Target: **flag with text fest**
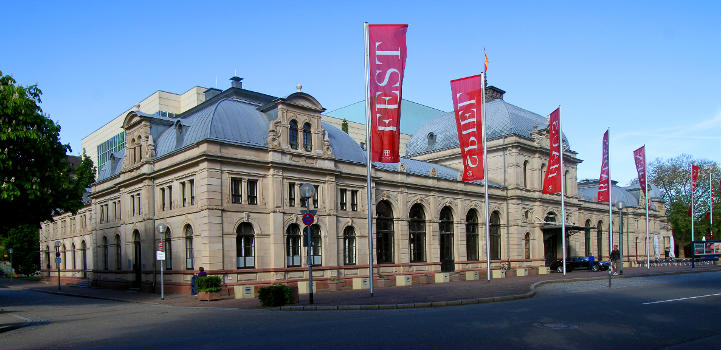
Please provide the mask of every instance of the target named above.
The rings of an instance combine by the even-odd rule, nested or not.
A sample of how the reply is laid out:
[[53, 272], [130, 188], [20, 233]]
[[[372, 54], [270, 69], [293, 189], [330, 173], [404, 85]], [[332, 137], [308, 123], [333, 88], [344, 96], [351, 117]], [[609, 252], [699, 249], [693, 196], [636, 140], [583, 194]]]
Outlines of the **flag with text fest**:
[[455, 117], [462, 157], [464, 166], [463, 181], [469, 181], [482, 180], [484, 177], [484, 170], [482, 146], [482, 126], [481, 122], [482, 102], [482, 81], [481, 74], [469, 77], [463, 78], [451, 81], [451, 86]]
[[549, 132], [550, 154], [549, 161], [543, 183], [543, 189], [541, 193], [548, 194], [561, 192], [561, 163], [561, 137], [559, 128], [560, 126], [560, 109], [557, 109], [550, 114], [549, 123]]
[[605, 203], [609, 202], [610, 181], [609, 178], [609, 150], [608, 129], [604, 134], [603, 138], [602, 153], [602, 162], [601, 171], [599, 179], [599, 183], [597, 199], [598, 203]]
[[634, 159], [637, 170], [639, 183], [641, 191], [646, 195], [646, 188], [647, 190], [646, 181], [646, 170], [645, 149], [644, 145], [633, 152], [634, 155]]
[[400, 120], [402, 93], [402, 87], [406, 57], [406, 34], [408, 25], [368, 24], [369, 49], [368, 49], [370, 102], [371, 114], [371, 158], [373, 162], [394, 163], [399, 162]]

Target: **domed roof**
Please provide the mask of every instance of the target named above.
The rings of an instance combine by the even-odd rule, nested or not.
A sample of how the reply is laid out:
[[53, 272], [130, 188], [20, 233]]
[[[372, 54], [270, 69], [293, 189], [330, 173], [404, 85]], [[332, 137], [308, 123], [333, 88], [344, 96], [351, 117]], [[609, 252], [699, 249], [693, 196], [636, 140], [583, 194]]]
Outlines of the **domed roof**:
[[[489, 141], [512, 135], [530, 139], [534, 126], [540, 129], [546, 128], [548, 124], [547, 118], [508, 103], [500, 99], [497, 99], [486, 103], [487, 135]], [[421, 126], [409, 141], [406, 151], [406, 156], [409, 157], [459, 147], [458, 136], [454, 113], [450, 112], [433, 119]], [[565, 136], [563, 140], [565, 150], [571, 149]]]
[[161, 133], [156, 142], [156, 156], [162, 156], [205, 139], [215, 140], [252, 147], [267, 148], [267, 141], [269, 126], [269, 121], [265, 114], [257, 110], [257, 106], [234, 99], [224, 98], [203, 108], [184, 118], [176, 120], [173, 127], [167, 129]]
[[[624, 203], [624, 207], [644, 207], [639, 205], [639, 196], [633, 191], [638, 191], [641, 189], [638, 185], [626, 187], [617, 186], [617, 182], [612, 180], [611, 193], [611, 198], [614, 204], [620, 202]], [[578, 191], [579, 199], [587, 201], [596, 201], [598, 193], [598, 180], [584, 180], [578, 183]], [[651, 191], [651, 198], [654, 199], [654, 188]], [[656, 210], [655, 204], [651, 204], [651, 209]]]

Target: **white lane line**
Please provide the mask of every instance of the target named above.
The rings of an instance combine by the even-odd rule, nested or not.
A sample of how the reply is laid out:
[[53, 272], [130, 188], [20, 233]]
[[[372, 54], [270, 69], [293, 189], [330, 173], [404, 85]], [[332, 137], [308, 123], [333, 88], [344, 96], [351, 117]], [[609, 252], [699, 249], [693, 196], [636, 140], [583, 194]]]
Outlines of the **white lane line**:
[[710, 294], [706, 295], [689, 297], [673, 299], [650, 302], [641, 303], [643, 304], [641, 305], [645, 305], [663, 303], [677, 301], [690, 299], [694, 299], [707, 297], [714, 296], [720, 296], [721, 294], [721, 293], [717, 293], [715, 294]]

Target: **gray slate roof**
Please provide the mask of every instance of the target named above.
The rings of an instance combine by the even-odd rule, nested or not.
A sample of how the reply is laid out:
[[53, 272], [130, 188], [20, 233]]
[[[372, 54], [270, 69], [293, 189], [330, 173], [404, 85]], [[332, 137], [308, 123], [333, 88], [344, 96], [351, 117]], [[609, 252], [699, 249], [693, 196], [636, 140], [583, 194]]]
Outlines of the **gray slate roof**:
[[[611, 199], [615, 207], [617, 202], [622, 201], [625, 207], [635, 207], [633, 208], [644, 207], [639, 204], [639, 196], [633, 194], [633, 186], [626, 187], [618, 186], [614, 180], [611, 187]], [[578, 183], [578, 190], [579, 198], [586, 201], [595, 201], [594, 198], [596, 198], [598, 193], [598, 180], [585, 180]], [[652, 202], [651, 209], [656, 210], [655, 206]], [[637, 192], [640, 188], [637, 184], [635, 188]], [[651, 192], [652, 197], [653, 199], [653, 190]]]
[[[540, 130], [549, 126], [546, 117], [539, 115], [506, 102], [501, 99], [497, 99], [486, 103], [487, 133], [488, 140], [498, 139], [507, 136], [514, 135], [525, 138], [531, 139], [531, 133], [536, 125]], [[458, 136], [454, 113], [450, 112], [442, 115], [424, 124], [410, 139], [406, 151], [406, 156], [410, 157], [423, 154], [459, 147]], [[565, 135], [563, 137], [564, 149], [571, 150]], [[428, 140], [429, 132], [434, 134], [436, 140]]]

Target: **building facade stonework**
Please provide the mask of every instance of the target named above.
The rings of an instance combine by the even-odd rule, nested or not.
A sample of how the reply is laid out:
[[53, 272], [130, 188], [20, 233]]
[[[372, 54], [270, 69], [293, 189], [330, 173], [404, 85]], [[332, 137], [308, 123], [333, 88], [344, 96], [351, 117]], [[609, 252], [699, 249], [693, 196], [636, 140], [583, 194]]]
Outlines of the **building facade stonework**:
[[[201, 265], [210, 273], [222, 276], [226, 286], [305, 282], [308, 278], [304, 226], [300, 215], [306, 206], [317, 211], [316, 221], [309, 229], [313, 247], [314, 279], [321, 290], [332, 282], [368, 276], [368, 242], [365, 152], [355, 140], [328, 121], [323, 108], [311, 95], [298, 91], [283, 99], [232, 86], [174, 117], [128, 111], [121, 126], [126, 134], [125, 149], [111, 154], [90, 191], [90, 202], [74, 216], [68, 212], [40, 225], [40, 245], [43, 276], [55, 277], [55, 242], [60, 241], [60, 278], [66, 281], [88, 279], [99, 286], [158, 288], [161, 266], [154, 256], [158, 241], [165, 242], [165, 289], [171, 292], [190, 292], [190, 279]], [[462, 165], [452, 112], [430, 121], [409, 139], [403, 161], [393, 164], [374, 163], [372, 174], [374, 264], [377, 274], [419, 276], [443, 271], [456, 274], [487, 269], [483, 183], [461, 181]], [[561, 257], [560, 219], [566, 221], [568, 256], [594, 255], [599, 259], [608, 259], [608, 204], [595, 203], [593, 181], [577, 182], [577, 168], [581, 161], [565, 140], [566, 218], [560, 218], [560, 195], [542, 195], [541, 184], [548, 158], [547, 120], [543, 117], [505, 102], [499, 88], [498, 97], [487, 104], [491, 269], [537, 269]], [[644, 199], [637, 189], [613, 186], [613, 197], [624, 202], [624, 250], [628, 261], [646, 259]], [[650, 233], [662, 242], [655, 252], [663, 256], [671, 233], [660, 199], [651, 192]], [[303, 204], [300, 195], [300, 184], [313, 183], [318, 193]], [[613, 241], [618, 242], [618, 214], [614, 212]], [[169, 228], [162, 235], [155, 227], [162, 222]]]

